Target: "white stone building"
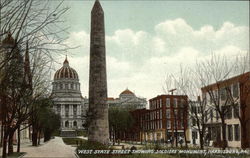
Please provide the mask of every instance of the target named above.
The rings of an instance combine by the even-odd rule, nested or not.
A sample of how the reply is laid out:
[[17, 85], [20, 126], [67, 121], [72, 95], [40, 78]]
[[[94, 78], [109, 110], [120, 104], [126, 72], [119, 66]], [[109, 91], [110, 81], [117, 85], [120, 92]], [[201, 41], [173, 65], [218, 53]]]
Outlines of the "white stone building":
[[52, 91], [52, 95], [54, 103], [54, 107], [53, 108], [57, 114], [60, 114], [61, 118], [61, 131], [83, 129], [84, 118], [83, 116], [85, 115], [87, 107], [87, 99], [83, 98], [80, 89], [80, 85], [78, 75], [76, 71], [72, 68], [69, 65], [69, 63], [66, 56], [66, 58], [62, 67], [58, 70], [56, 72], [54, 76], [54, 80], [52, 84], [53, 88]]
[[141, 109], [146, 108], [147, 102], [146, 98], [142, 98], [138, 97], [132, 92], [128, 89], [124, 90], [124, 91], [120, 93], [119, 98], [108, 98], [108, 101], [109, 107], [117, 107], [130, 108]]

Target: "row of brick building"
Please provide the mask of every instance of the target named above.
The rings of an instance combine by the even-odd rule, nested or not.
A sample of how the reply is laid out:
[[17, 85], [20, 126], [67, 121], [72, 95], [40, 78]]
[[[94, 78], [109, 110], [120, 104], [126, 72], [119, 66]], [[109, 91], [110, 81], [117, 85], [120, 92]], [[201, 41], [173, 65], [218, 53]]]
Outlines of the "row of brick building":
[[[190, 101], [187, 95], [160, 95], [149, 100], [149, 109], [137, 109], [131, 112], [132, 115], [135, 121], [133, 128], [126, 132], [126, 137], [123, 139], [141, 142], [167, 142], [174, 139], [177, 136], [182, 138], [186, 137], [187, 142], [191, 144], [199, 144], [199, 134], [195, 120], [192, 120], [190, 116], [194, 109], [195, 108], [200, 111], [198, 103], [190, 109]], [[227, 108], [227, 112], [225, 114], [225, 121], [227, 145], [230, 147], [241, 147], [242, 139], [246, 139], [247, 146], [250, 147], [250, 120], [250, 96], [250, 72], [230, 78], [221, 82], [209, 85], [201, 88], [202, 95], [201, 99], [206, 100], [209, 109], [207, 114], [205, 116], [206, 129], [204, 141], [206, 141], [205, 145], [212, 146], [216, 146], [216, 144], [222, 140], [222, 129], [221, 120], [218, 113], [214, 107], [213, 102], [209, 96], [210, 91], [219, 92], [217, 97], [219, 97], [218, 101], [222, 102], [221, 108]], [[225, 104], [227, 94], [225, 89], [229, 90], [231, 95], [234, 100], [234, 106], [231, 105], [232, 103]], [[243, 126], [240, 122], [241, 118], [247, 124]], [[245, 137], [243, 131], [243, 130], [247, 130]]]

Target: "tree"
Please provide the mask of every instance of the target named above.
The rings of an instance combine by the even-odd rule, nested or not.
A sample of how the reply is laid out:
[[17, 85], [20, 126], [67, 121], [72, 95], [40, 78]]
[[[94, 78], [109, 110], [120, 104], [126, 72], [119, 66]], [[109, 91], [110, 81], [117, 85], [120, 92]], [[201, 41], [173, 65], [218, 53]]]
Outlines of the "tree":
[[[197, 75], [195, 75], [195, 71], [193, 70], [189, 67], [184, 68], [181, 64], [179, 71], [179, 73], [174, 75], [172, 74], [168, 74], [165, 81], [165, 85], [163, 88], [164, 92], [168, 94], [167, 89], [174, 89], [176, 90], [178, 94], [187, 95], [188, 97], [188, 105], [184, 111], [183, 109], [183, 113], [179, 113], [179, 115], [183, 115], [187, 114], [190, 119], [190, 120], [185, 123], [190, 124], [191, 128], [197, 130], [198, 133], [200, 138], [200, 148], [203, 149], [204, 147], [205, 138], [207, 130], [206, 129], [206, 119], [208, 115], [208, 111], [210, 110], [205, 100], [201, 100], [198, 96], [201, 96], [200, 89], [202, 86], [202, 84]], [[185, 144], [187, 144], [187, 139], [185, 134]], [[197, 99], [195, 98], [199, 98], [197, 101], [192, 101], [192, 99]], [[178, 140], [177, 135], [175, 135], [175, 139]], [[184, 129], [184, 134], [187, 129], [185, 127]], [[195, 123], [194, 125], [192, 122], [193, 120]], [[174, 116], [175, 118], [175, 114], [173, 111]], [[177, 145], [177, 141], [176, 142]]]
[[[44, 1], [42, 2], [30, 0], [21, 1], [9, 0], [0, 0], [0, 35], [1, 39], [0, 64], [0, 71], [1, 75], [0, 82], [0, 105], [3, 112], [2, 121], [4, 133], [2, 158], [6, 158], [6, 146], [8, 140], [8, 151], [10, 155], [13, 151], [12, 136], [16, 130], [20, 128], [20, 125], [26, 121], [33, 111], [33, 103], [40, 97], [48, 93], [47, 82], [48, 73], [51, 68], [51, 64], [53, 61], [53, 56], [51, 52], [56, 53], [64, 51], [69, 48], [63, 43], [65, 38], [58, 35], [66, 30], [64, 28], [58, 27], [61, 22], [60, 17], [66, 12], [68, 8], [61, 8], [62, 2], [61, 2], [53, 9], [47, 9], [50, 4], [50, 1]], [[27, 48], [29, 49], [28, 54], [31, 56], [30, 60], [29, 73], [23, 69], [22, 63], [23, 59], [23, 55]], [[27, 82], [23, 78], [28, 75], [32, 86], [31, 90], [27, 91]], [[8, 41], [2, 41], [3, 36]], [[28, 48], [26, 46], [28, 42]]]
[[[51, 139], [51, 137], [54, 131], [58, 130], [60, 127], [60, 115], [54, 113], [53, 108], [52, 110], [53, 105], [53, 101], [49, 98], [43, 98], [39, 100], [37, 104], [39, 104], [36, 106], [40, 107], [38, 109], [38, 115], [35, 117], [37, 117], [39, 121], [38, 122], [39, 125], [37, 126], [39, 127], [38, 130], [43, 132], [44, 134], [44, 142], [45, 142]], [[41, 133], [40, 131], [39, 133]]]
[[132, 116], [128, 109], [115, 107], [111, 107], [113, 108], [109, 108], [109, 124], [110, 128], [109, 133], [110, 131], [110, 138], [112, 135], [113, 139], [113, 145], [119, 139], [120, 139], [125, 135], [126, 131], [128, 131], [133, 125], [134, 121]]
[[[227, 146], [226, 131], [226, 125], [225, 120], [227, 115], [230, 110], [230, 107], [237, 108], [238, 102], [240, 97], [242, 98], [243, 102], [241, 100], [240, 105], [241, 111], [239, 116], [241, 127], [246, 129], [247, 123], [250, 119], [250, 118], [246, 118], [246, 108], [250, 107], [246, 104], [249, 97], [249, 79], [246, 74], [248, 74], [250, 66], [249, 65], [250, 62], [249, 53], [243, 57], [244, 61], [239, 61], [238, 58], [230, 58], [223, 56], [212, 54], [210, 58], [197, 62], [194, 67], [188, 67], [184, 69], [181, 67], [179, 76], [170, 75], [166, 81], [170, 80], [171, 81], [166, 83], [166, 88], [170, 85], [174, 85], [179, 91], [179, 93], [188, 95], [191, 98], [197, 98], [198, 96], [198, 101], [189, 101], [191, 114], [189, 113], [190, 117], [196, 124], [200, 137], [200, 148], [203, 148], [204, 143], [206, 139], [210, 137], [208, 130], [208, 119], [214, 117], [213, 113], [216, 112], [217, 118], [219, 118], [221, 125], [221, 132], [217, 130], [217, 142], [224, 150]], [[240, 92], [241, 96], [233, 97], [231, 89], [229, 85], [231, 85], [231, 77], [237, 75], [238, 79]], [[248, 144], [244, 139], [242, 144]], [[245, 131], [241, 135], [246, 136]], [[202, 92], [203, 93], [199, 92], [201, 87]], [[222, 141], [220, 135], [222, 133]], [[199, 97], [202, 95], [202, 98]]]

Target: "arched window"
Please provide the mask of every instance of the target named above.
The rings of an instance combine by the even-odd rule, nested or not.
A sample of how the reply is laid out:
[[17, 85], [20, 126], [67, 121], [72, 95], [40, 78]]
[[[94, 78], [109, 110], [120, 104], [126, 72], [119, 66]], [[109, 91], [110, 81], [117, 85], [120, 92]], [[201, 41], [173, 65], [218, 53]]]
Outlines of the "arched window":
[[69, 122], [67, 120], [65, 123], [65, 127], [69, 127]]
[[74, 121], [73, 124], [74, 127], [78, 126], [77, 125], [77, 121]]

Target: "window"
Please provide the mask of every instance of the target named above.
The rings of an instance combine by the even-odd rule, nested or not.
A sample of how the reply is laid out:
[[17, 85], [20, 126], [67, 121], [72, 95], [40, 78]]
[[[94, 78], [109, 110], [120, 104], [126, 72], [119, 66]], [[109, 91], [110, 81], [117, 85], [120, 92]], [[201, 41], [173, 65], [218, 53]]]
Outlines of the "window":
[[196, 121], [195, 118], [192, 118], [192, 125], [195, 126], [196, 125]]
[[174, 98], [173, 102], [173, 106], [176, 107], [177, 107], [177, 98]]
[[69, 105], [65, 105], [65, 117], [69, 117]]
[[212, 122], [213, 120], [213, 110], [211, 108], [210, 113], [210, 118]]
[[234, 139], [235, 141], [239, 141], [240, 139], [240, 131], [239, 124], [235, 124], [234, 127]]
[[169, 107], [170, 107], [170, 98], [166, 98], [166, 106]]
[[160, 109], [162, 106], [162, 99], [160, 99]]
[[69, 122], [67, 120], [65, 123], [65, 127], [69, 127]]
[[239, 105], [237, 105], [233, 108], [234, 114], [234, 118], [238, 118], [239, 112]]
[[65, 84], [65, 89], [68, 89], [68, 84]]
[[167, 129], [170, 129], [171, 127], [171, 121], [169, 120], [167, 120]]
[[197, 132], [193, 131], [192, 132], [192, 137], [193, 139], [197, 139], [198, 137], [198, 136]]
[[222, 88], [224, 89], [220, 89], [220, 94], [221, 100], [225, 100], [226, 98], [226, 88]]
[[184, 114], [185, 114], [183, 109], [179, 109], [178, 112], [178, 118], [183, 119]]
[[74, 89], [73, 83], [71, 83], [71, 89]]
[[176, 110], [178, 109], [174, 110], [174, 118], [176, 119], [178, 116], [178, 110]]
[[233, 86], [233, 97], [238, 97], [238, 84], [236, 82]]
[[60, 89], [63, 89], [63, 85], [61, 83], [60, 85]]
[[232, 141], [233, 137], [232, 125], [228, 125], [228, 140], [231, 141]]
[[77, 121], [74, 121], [73, 124], [74, 127], [78, 126], [77, 125]]
[[73, 113], [74, 117], [77, 117], [77, 105], [73, 105]]
[[226, 113], [226, 117], [227, 119], [231, 119], [232, 117], [232, 108], [233, 107], [229, 106], [228, 105]]
[[170, 118], [170, 109], [167, 109], [166, 112], [166, 118]]
[[205, 122], [209, 121], [208, 120], [208, 116], [207, 118], [208, 112], [209, 111], [205, 111]]

